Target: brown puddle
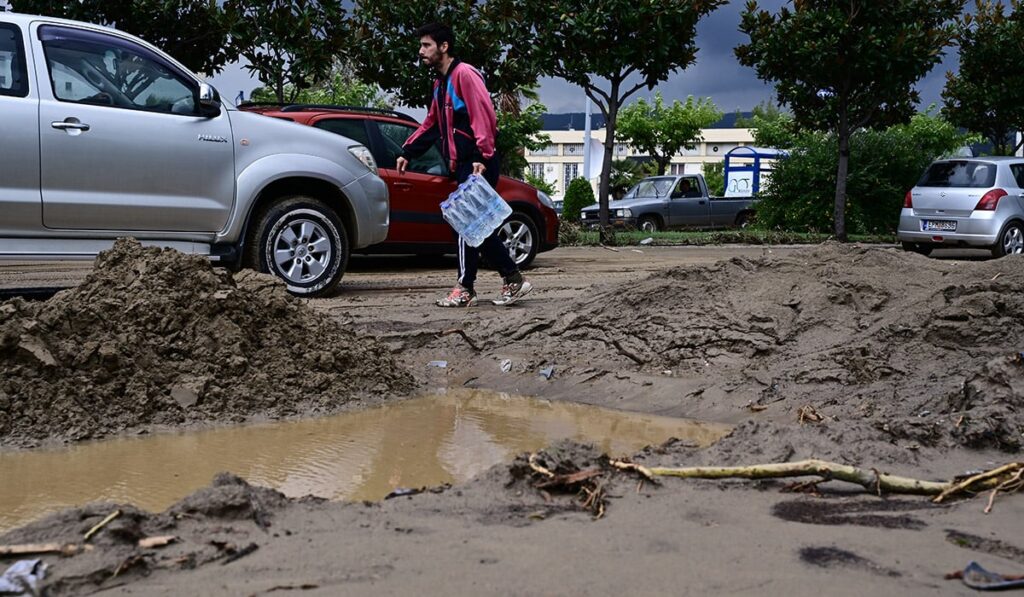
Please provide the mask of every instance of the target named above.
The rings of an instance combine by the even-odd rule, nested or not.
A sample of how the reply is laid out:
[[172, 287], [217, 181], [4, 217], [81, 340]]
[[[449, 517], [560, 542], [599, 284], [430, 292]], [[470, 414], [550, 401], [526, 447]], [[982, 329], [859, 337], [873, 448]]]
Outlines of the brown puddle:
[[708, 445], [728, 432], [728, 426], [682, 419], [635, 414], [579, 405], [467, 390], [439, 396], [418, 398], [383, 407], [326, 418], [101, 441], [56, 450], [0, 453], [0, 489], [0, 531], [24, 524], [54, 510], [100, 500], [132, 504], [155, 513], [210, 482], [217, 472], [230, 471], [257, 485], [273, 487], [292, 497], [310, 494], [332, 499], [379, 500], [397, 487], [416, 487], [462, 482], [522, 452], [537, 450], [565, 437], [594, 444], [609, 455], [625, 455], [673, 437]]

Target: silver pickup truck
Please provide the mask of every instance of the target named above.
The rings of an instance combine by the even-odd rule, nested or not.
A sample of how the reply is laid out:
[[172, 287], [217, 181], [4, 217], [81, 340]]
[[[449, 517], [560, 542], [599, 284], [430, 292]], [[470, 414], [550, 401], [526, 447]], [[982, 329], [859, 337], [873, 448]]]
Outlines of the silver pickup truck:
[[[754, 199], [750, 197], [717, 197], [709, 195], [706, 183], [701, 174], [661, 176], [645, 178], [629, 190], [622, 199], [609, 202], [610, 222], [615, 227], [635, 228], [647, 232], [652, 232], [674, 228], [710, 228], [745, 227], [750, 221], [754, 213]], [[597, 205], [591, 205], [581, 210], [581, 222], [586, 226], [597, 226], [599, 222], [599, 209]]]
[[308, 296], [323, 295], [339, 284], [351, 251], [385, 240], [389, 228], [388, 192], [369, 150], [353, 140], [325, 131], [237, 110], [182, 65], [142, 40], [112, 29], [71, 21], [0, 12], [0, 259], [90, 259], [122, 236], [134, 236], [145, 244], [171, 247], [229, 265], [242, 264], [278, 275], [293, 293]]

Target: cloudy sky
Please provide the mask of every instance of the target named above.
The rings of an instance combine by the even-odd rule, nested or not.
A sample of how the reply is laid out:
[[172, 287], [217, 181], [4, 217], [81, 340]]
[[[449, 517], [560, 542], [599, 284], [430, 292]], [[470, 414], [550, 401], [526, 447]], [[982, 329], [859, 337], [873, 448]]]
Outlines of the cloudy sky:
[[[699, 22], [697, 39], [699, 50], [696, 64], [672, 76], [658, 88], [667, 99], [684, 99], [689, 95], [700, 97], [711, 97], [721, 111], [749, 110], [760, 102], [773, 97], [772, 88], [758, 80], [754, 70], [739, 65], [733, 52], [734, 47], [747, 41], [747, 37], [737, 30], [745, 1], [734, 0]], [[584, 111], [585, 97], [580, 88], [557, 79], [546, 79], [541, 82], [540, 97], [551, 113]], [[955, 51], [918, 84], [923, 108], [932, 103], [941, 103], [940, 94], [944, 84], [946, 70], [956, 70], [957, 63]], [[240, 90], [245, 90], [247, 98], [249, 90], [258, 84], [238, 67], [232, 67], [213, 79], [224, 96], [235, 97]], [[773, 12], [785, 4], [787, 0], [759, 0], [760, 6]]]

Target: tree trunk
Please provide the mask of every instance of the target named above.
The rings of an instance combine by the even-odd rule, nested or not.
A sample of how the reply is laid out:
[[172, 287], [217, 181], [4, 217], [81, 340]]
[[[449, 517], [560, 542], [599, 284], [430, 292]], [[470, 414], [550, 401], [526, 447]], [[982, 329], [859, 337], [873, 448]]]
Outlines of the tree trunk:
[[606, 136], [604, 144], [604, 154], [599, 189], [600, 241], [605, 244], [614, 244], [614, 234], [609, 221], [609, 196], [610, 182], [615, 141], [615, 135], [617, 120], [617, 114], [620, 102], [619, 93], [620, 81], [613, 80], [611, 86], [611, 92], [609, 96], [606, 126]]
[[847, 189], [847, 181], [850, 151], [849, 146], [850, 132], [845, 124], [845, 117], [842, 117], [843, 123], [838, 130], [839, 152], [834, 207], [834, 230], [837, 241], [847, 242], [848, 240], [845, 222], [845, 212]]
[[658, 167], [658, 175], [665, 175], [671, 160], [671, 156], [654, 156]]

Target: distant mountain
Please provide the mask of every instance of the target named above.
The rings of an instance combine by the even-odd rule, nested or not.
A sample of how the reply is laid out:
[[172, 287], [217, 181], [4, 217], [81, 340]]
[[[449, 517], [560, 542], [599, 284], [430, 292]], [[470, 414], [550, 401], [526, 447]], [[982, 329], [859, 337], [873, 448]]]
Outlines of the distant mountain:
[[[543, 130], [585, 130], [585, 113], [581, 112], [572, 112], [574, 113], [546, 114], [542, 115]], [[731, 112], [724, 115], [722, 119], [708, 128], [733, 128], [738, 117], [748, 118], [752, 117], [752, 112]], [[603, 115], [598, 112], [591, 115], [591, 130], [596, 130], [604, 128], [605, 122]]]

